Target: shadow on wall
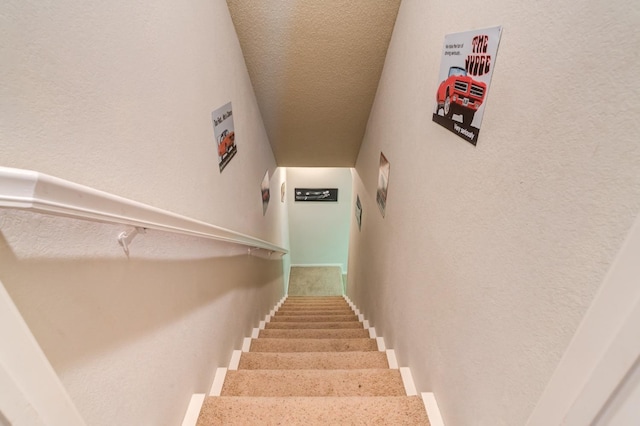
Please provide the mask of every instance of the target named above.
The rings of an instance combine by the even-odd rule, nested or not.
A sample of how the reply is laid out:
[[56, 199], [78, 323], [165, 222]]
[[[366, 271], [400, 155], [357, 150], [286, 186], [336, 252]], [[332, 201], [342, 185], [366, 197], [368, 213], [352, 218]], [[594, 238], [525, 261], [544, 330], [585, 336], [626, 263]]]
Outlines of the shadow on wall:
[[[158, 330], [179, 322], [181, 318], [223, 300], [225, 306], [233, 306], [244, 301], [248, 291], [260, 292], [263, 287], [270, 287], [282, 280], [282, 263], [279, 258], [271, 260], [245, 255], [187, 260], [167, 260], [91, 258], [37, 259], [20, 260], [13, 254], [4, 236], [0, 232], [0, 278], [56, 370], [60, 371], [85, 359], [125, 346], [127, 342], [151, 336]], [[260, 313], [266, 312], [274, 303], [264, 296], [264, 307], [253, 306], [254, 317], [246, 320], [257, 324]], [[246, 322], [237, 320], [226, 318], [225, 321]], [[222, 317], [227, 317], [228, 312], [221, 312]]]

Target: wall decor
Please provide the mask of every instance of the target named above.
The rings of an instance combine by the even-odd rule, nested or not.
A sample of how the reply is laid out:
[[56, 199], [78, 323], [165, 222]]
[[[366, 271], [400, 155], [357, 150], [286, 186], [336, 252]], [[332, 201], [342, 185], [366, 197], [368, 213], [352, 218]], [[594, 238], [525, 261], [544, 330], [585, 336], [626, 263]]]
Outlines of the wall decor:
[[338, 202], [338, 188], [295, 188], [295, 201], [307, 201], [330, 202]]
[[361, 230], [362, 212], [362, 207], [359, 195], [357, 195], [357, 197], [355, 207], [355, 214], [358, 225], [359, 230]]
[[224, 169], [231, 160], [237, 154], [237, 148], [235, 140], [235, 134], [231, 101], [225, 105], [217, 109], [212, 112], [212, 118], [214, 129], [214, 136], [216, 141], [219, 166], [220, 173]]
[[389, 162], [381, 151], [380, 156], [378, 184], [376, 194], [376, 200], [380, 210], [383, 217], [385, 217], [387, 195], [389, 176], [390, 166]]
[[432, 120], [475, 146], [477, 143], [500, 39], [503, 27], [499, 26], [485, 29], [451, 34], [445, 36], [443, 51], [439, 74], [439, 81], [436, 93], [436, 102]]
[[269, 175], [269, 171], [267, 170], [261, 183], [261, 192], [263, 211], [263, 217], [266, 213], [266, 212], [270, 199], [270, 188]]
[[285, 194], [286, 192], [285, 185], [287, 183], [283, 182], [282, 181], [281, 188], [281, 202], [284, 203], [285, 199]]

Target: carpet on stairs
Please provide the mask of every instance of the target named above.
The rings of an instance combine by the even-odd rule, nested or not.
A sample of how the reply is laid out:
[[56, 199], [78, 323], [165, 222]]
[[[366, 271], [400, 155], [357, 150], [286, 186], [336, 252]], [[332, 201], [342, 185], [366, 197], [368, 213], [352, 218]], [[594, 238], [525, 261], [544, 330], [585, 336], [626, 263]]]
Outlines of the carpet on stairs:
[[369, 333], [342, 297], [296, 297], [290, 295], [256, 338], [251, 340], [249, 351], [242, 353], [237, 370], [228, 370], [219, 396], [207, 396], [198, 419], [198, 426], [227, 425], [430, 425], [420, 396], [407, 396], [399, 369], [390, 369], [385, 352], [379, 351], [376, 340], [369, 337]]

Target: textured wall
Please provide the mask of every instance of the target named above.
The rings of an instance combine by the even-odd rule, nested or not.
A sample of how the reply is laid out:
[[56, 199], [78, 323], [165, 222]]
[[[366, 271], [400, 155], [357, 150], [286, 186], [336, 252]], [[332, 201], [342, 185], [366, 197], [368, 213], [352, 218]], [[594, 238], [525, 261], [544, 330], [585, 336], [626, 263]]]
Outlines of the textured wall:
[[[317, 264], [340, 264], [344, 273], [347, 269], [351, 199], [351, 168], [292, 168], [287, 169], [287, 195], [291, 252], [291, 263], [300, 265]], [[296, 187], [301, 188], [338, 188], [338, 202], [295, 202], [294, 191]]]
[[[286, 235], [281, 218], [282, 210], [271, 206], [263, 217], [259, 185], [266, 170], [275, 171], [275, 163], [225, 1], [153, 2], [81, 2], [65, 1], [38, 3], [8, 0], [0, 6], [0, 123], [0, 165], [37, 170], [285, 245]], [[232, 349], [240, 347], [241, 340], [283, 293], [282, 260], [259, 259], [227, 245], [151, 232], [135, 239], [128, 259], [114, 240], [123, 228], [15, 212], [0, 212], [0, 277], [89, 425], [179, 425], [192, 392], [207, 392], [216, 367], [226, 365]], [[232, 100], [238, 153], [221, 175], [218, 170], [210, 111]]]
[[[640, 12], [638, 4], [628, 1], [594, 1], [578, 6], [570, 1], [515, 4], [501, 0], [449, 4], [406, 0], [402, 3], [357, 166], [354, 187], [364, 206], [362, 232], [352, 222], [348, 293], [400, 356], [400, 363], [411, 365], [419, 390], [434, 390], [447, 425], [524, 425], [640, 208], [640, 142], [634, 129], [640, 115], [640, 85], [628, 85], [637, 78]], [[504, 28], [479, 141], [476, 148], [431, 121], [444, 34], [503, 24]], [[391, 167], [386, 219], [381, 217], [375, 202], [379, 151], [385, 152]]]
[[[225, 1], [192, 0], [186, 4], [163, 1], [146, 4], [117, 0], [109, 3], [93, 1], [80, 3], [67, 0], [44, 4], [9, 0], [1, 5], [0, 36], [4, 41], [0, 47], [3, 66], [0, 70], [0, 157], [2, 165], [36, 170], [270, 240], [276, 239], [277, 229], [264, 228], [260, 198], [255, 196], [266, 169], [275, 170], [275, 164], [232, 22]], [[233, 105], [238, 155], [220, 175], [211, 118], [211, 111], [231, 101]], [[230, 199], [234, 200], [234, 214], [220, 207]]]
[[227, 0], [276, 158], [279, 166], [352, 167], [355, 163], [381, 72], [400, 1], [340, 0], [281, 0], [277, 1]]

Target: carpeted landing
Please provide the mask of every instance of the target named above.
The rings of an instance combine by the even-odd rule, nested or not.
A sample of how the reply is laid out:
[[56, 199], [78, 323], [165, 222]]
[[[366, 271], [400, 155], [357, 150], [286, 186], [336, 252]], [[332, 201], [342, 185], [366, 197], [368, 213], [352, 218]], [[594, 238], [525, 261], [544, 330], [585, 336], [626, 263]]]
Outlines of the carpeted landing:
[[227, 372], [220, 395], [206, 398], [198, 420], [198, 426], [221, 425], [430, 425], [420, 396], [407, 396], [399, 370], [389, 368], [385, 352], [378, 351], [376, 340], [369, 338], [368, 332], [342, 297], [289, 297], [260, 332], [257, 339], [252, 339], [249, 352], [242, 353], [237, 370]]

